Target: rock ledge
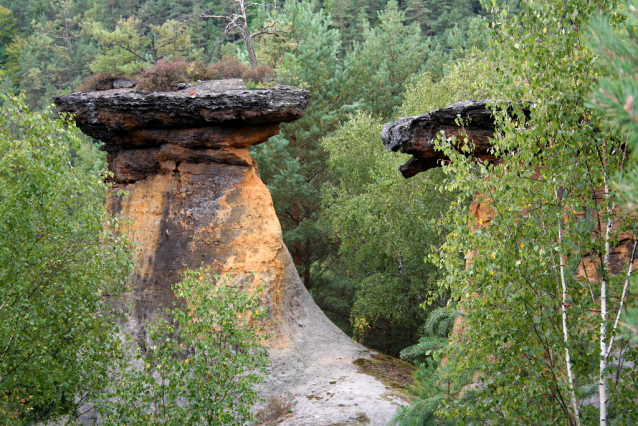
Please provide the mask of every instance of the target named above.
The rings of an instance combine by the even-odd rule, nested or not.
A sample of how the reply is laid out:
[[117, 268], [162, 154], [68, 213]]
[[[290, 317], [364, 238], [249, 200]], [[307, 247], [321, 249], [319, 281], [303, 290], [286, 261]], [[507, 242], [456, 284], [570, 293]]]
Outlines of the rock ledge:
[[[394, 122], [385, 125], [381, 135], [382, 140], [388, 151], [405, 153], [413, 155], [412, 159], [400, 167], [400, 171], [405, 178], [411, 177], [420, 172], [440, 166], [450, 159], [441, 152], [435, 149], [435, 141], [439, 133], [444, 132], [446, 137], [454, 136], [459, 137], [464, 133], [474, 144], [474, 151], [466, 155], [485, 161], [495, 161], [496, 157], [492, 153], [492, 146], [490, 140], [495, 130], [494, 115], [503, 111], [494, 111], [488, 107], [490, 100], [465, 100], [418, 116], [402, 118]], [[529, 108], [523, 108], [524, 113], [529, 116]], [[464, 124], [459, 125], [459, 118]]]

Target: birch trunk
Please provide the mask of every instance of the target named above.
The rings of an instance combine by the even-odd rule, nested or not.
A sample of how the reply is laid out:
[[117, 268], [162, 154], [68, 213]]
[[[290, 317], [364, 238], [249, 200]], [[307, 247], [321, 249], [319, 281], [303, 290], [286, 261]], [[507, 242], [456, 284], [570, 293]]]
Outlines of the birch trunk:
[[580, 420], [573, 375], [571, 357], [568, 345], [569, 341], [569, 335], [567, 323], [567, 288], [565, 274], [565, 261], [564, 256], [562, 253], [562, 227], [561, 223], [562, 217], [559, 217], [558, 224], [558, 231], [559, 243], [561, 247], [561, 253], [559, 257], [560, 267], [560, 275], [562, 290], [561, 310], [562, 316], [562, 320], [563, 336], [565, 345], [565, 359], [569, 385], [570, 391], [570, 400], [573, 412], [573, 420], [576, 425], [580, 426]]

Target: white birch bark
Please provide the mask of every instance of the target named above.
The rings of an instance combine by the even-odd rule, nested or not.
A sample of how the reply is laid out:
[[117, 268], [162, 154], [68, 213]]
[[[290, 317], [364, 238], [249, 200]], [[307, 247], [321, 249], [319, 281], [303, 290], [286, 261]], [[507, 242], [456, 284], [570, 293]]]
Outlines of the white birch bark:
[[580, 419], [574, 383], [574, 378], [572, 369], [572, 365], [570, 353], [568, 345], [569, 341], [569, 335], [567, 323], [567, 288], [565, 276], [565, 260], [562, 251], [562, 227], [561, 223], [562, 217], [559, 217], [558, 222], [558, 231], [559, 243], [561, 247], [561, 253], [559, 257], [560, 275], [562, 290], [561, 310], [562, 316], [562, 320], [563, 336], [565, 345], [565, 359], [569, 385], [570, 393], [570, 398], [573, 414], [573, 419], [576, 425], [580, 426]]
[[610, 205], [610, 195], [609, 184], [607, 178], [607, 145], [605, 142], [602, 147], [603, 161], [603, 170], [604, 188], [603, 201], [605, 205], [607, 220], [607, 224], [605, 232], [605, 238], [603, 268], [603, 274], [601, 282], [601, 287], [600, 310], [601, 314], [600, 333], [600, 350], [599, 381], [598, 385], [599, 391], [599, 424], [602, 426], [607, 426], [607, 389], [605, 377], [607, 366], [607, 355], [608, 349], [606, 341], [607, 339], [607, 327], [606, 323], [607, 319], [607, 275], [611, 250], [611, 241], [610, 237], [613, 229], [614, 219], [614, 208], [613, 201]]

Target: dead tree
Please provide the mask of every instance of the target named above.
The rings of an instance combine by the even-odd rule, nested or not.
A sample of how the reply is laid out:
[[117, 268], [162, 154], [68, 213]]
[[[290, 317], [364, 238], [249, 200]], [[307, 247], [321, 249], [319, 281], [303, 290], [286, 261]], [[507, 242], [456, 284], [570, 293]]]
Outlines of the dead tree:
[[238, 12], [234, 13], [229, 16], [223, 15], [213, 15], [202, 12], [199, 16], [202, 18], [214, 18], [226, 21], [226, 25], [221, 35], [220, 44], [230, 32], [238, 31], [245, 42], [249, 58], [251, 68], [255, 69], [258, 65], [252, 39], [260, 34], [274, 34], [275, 32], [271, 31], [279, 21], [276, 20], [266, 25], [261, 29], [251, 34], [248, 27], [246, 11], [251, 7], [263, 7], [269, 9], [275, 9], [275, 6], [269, 3], [265, 4], [257, 3], [250, 3], [246, 4], [243, 0], [230, 0], [237, 4]]

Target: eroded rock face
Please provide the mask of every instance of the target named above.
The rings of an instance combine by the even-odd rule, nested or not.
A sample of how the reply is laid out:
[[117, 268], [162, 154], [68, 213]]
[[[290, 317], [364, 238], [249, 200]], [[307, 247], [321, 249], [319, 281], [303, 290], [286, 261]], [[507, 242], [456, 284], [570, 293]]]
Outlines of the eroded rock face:
[[[143, 338], [145, 322], [172, 305], [174, 299], [171, 286], [178, 281], [183, 269], [211, 265], [218, 274], [233, 273], [242, 284], [253, 288], [263, 281], [270, 284], [264, 297], [271, 299], [266, 304], [271, 311], [271, 327], [281, 328], [284, 322], [279, 311], [283, 273], [283, 244], [279, 225], [268, 190], [258, 177], [256, 165], [246, 149], [252, 145], [261, 143], [279, 132], [279, 124], [300, 118], [307, 102], [308, 92], [288, 87], [279, 87], [267, 90], [247, 90], [234, 79], [221, 86], [219, 82], [209, 82], [177, 92], [146, 94], [128, 89], [73, 94], [55, 99], [61, 112], [73, 112], [79, 128], [89, 135], [103, 141], [113, 185], [108, 200], [109, 211], [130, 221], [130, 234], [137, 245], [135, 276], [132, 281], [133, 319], [127, 330], [134, 336]], [[282, 340], [287, 333], [281, 329], [275, 335]]]
[[279, 131], [279, 124], [300, 118], [308, 98], [307, 92], [289, 87], [277, 87], [265, 90], [246, 90], [237, 80], [205, 83], [176, 92], [145, 94], [128, 89], [73, 94], [55, 99], [60, 111], [74, 113], [78, 128], [104, 142], [113, 183], [108, 196], [108, 209], [128, 222], [129, 235], [136, 244], [135, 270], [130, 294], [133, 310], [126, 331], [143, 342], [145, 338], [145, 324], [175, 301], [171, 288], [184, 269], [209, 265], [220, 275], [231, 274], [238, 285], [250, 290], [263, 285], [261, 304], [268, 310], [270, 374], [260, 391], [264, 398], [286, 394], [292, 398], [293, 410], [280, 425], [358, 424], [357, 419], [368, 418], [373, 425], [384, 425], [392, 416], [397, 405], [406, 403], [403, 396], [373, 377], [361, 373], [352, 361], [371, 356], [372, 352], [353, 342], [324, 315], [303, 286], [283, 241], [281, 228], [268, 190], [259, 177], [256, 164], [247, 151], [248, 146], [264, 142]]
[[[449, 106], [414, 117], [406, 117], [385, 125], [381, 137], [388, 151], [412, 154], [413, 158], [399, 168], [404, 177], [409, 178], [419, 173], [445, 164], [450, 159], [435, 149], [435, 141], [439, 133], [444, 132], [446, 137], [463, 135], [468, 137], [474, 145], [474, 150], [466, 155], [480, 161], [498, 161], [491, 151], [493, 146], [490, 141], [495, 131], [495, 115], [504, 111], [494, 111], [488, 107], [489, 100], [468, 100], [455, 103]], [[622, 271], [631, 257], [631, 253], [636, 236], [631, 232], [618, 232], [618, 243], [613, 247], [609, 257], [610, 271], [615, 274]], [[484, 194], [477, 194], [469, 208], [475, 219], [472, 228], [488, 227], [495, 213], [490, 207], [489, 197]], [[592, 255], [586, 255], [582, 260], [576, 271], [576, 276], [594, 282], [602, 280], [599, 271], [600, 259]], [[605, 223], [597, 218], [600, 212], [595, 211], [591, 213], [596, 224], [592, 236], [600, 236]], [[620, 229], [623, 222], [623, 212], [616, 207], [617, 220], [614, 221], [613, 233]], [[601, 205], [603, 201], [602, 193], [599, 189], [594, 195], [596, 203]], [[475, 253], [466, 253], [466, 265], [470, 264]], [[530, 112], [529, 108], [523, 108], [523, 112], [529, 117]], [[458, 122], [459, 117], [465, 123], [462, 127]], [[586, 215], [582, 212], [578, 215], [582, 218]]]
[[[385, 125], [381, 135], [382, 140], [388, 151], [406, 153], [414, 156], [399, 169], [404, 177], [409, 178], [420, 172], [441, 166], [444, 162], [449, 161], [448, 157], [434, 148], [438, 133], [445, 132], [446, 137], [457, 136], [468, 137], [474, 145], [474, 150], [469, 156], [485, 161], [495, 161], [496, 157], [491, 152], [492, 147], [490, 140], [495, 130], [494, 115], [503, 111], [494, 111], [488, 107], [489, 100], [469, 100], [458, 102], [446, 107], [413, 117], [406, 117]], [[523, 108], [524, 113], [529, 114], [529, 109]], [[464, 125], [458, 124], [460, 119]]]

